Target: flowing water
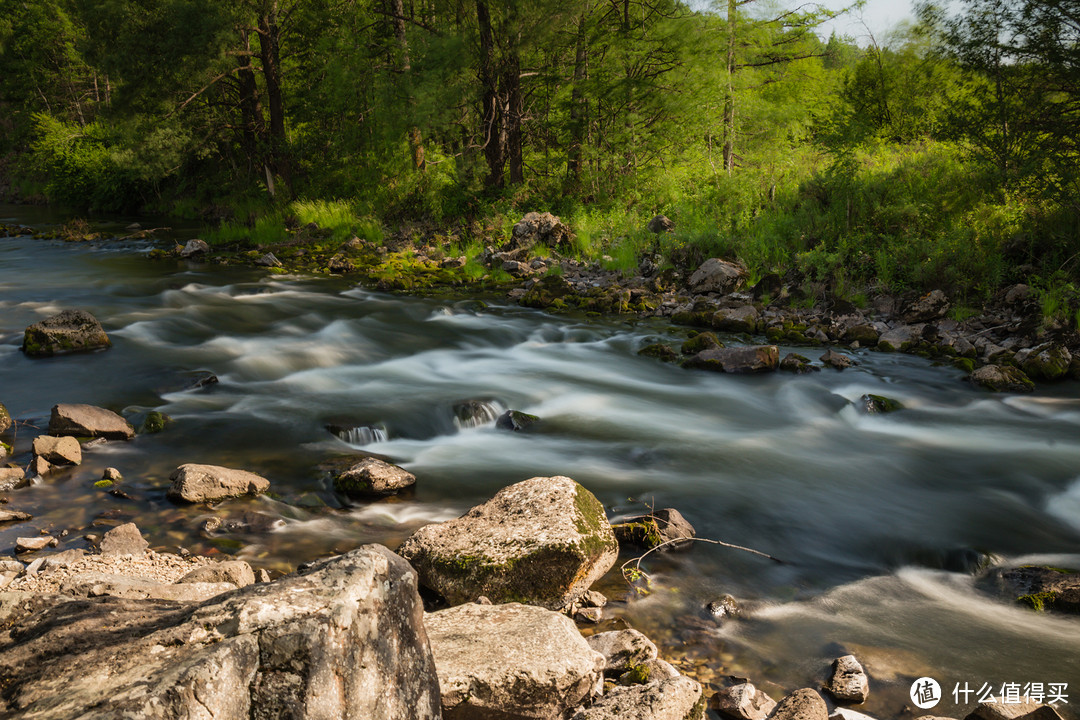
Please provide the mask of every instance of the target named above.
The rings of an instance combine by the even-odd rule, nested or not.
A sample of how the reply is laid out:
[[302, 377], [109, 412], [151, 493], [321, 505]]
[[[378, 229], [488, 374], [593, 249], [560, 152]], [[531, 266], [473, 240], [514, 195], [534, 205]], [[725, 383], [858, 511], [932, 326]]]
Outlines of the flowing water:
[[[422, 524], [453, 518], [507, 485], [536, 475], [568, 475], [592, 490], [616, 518], [651, 507], [678, 507], [702, 536], [753, 547], [786, 561], [782, 564], [711, 544], [644, 560], [655, 591], [639, 599], [614, 570], [601, 584], [612, 598], [604, 628], [629, 623], [661, 640], [663, 653], [720, 685], [728, 675], [749, 676], [773, 694], [821, 682], [830, 659], [852, 650], [869, 665], [873, 687], [866, 711], [888, 718], [905, 716], [910, 682], [923, 674], [938, 679], [946, 696], [932, 714], [961, 717], [977, 700], [954, 702], [954, 687], [1067, 682], [1073, 705], [1058, 705], [1067, 716], [1080, 700], [1080, 619], [1035, 613], [999, 599], [970, 573], [981, 553], [994, 553], [999, 563], [1080, 567], [1080, 384], [1043, 386], [1031, 396], [991, 395], [964, 383], [960, 372], [915, 357], [855, 351], [856, 368], [805, 375], [729, 376], [682, 369], [635, 355], [644, 343], [685, 337], [661, 323], [557, 317], [495, 301], [425, 299], [376, 293], [343, 280], [271, 275], [263, 271], [146, 258], [147, 243], [69, 244], [23, 238], [0, 239], [0, 399], [21, 422], [14, 446], [23, 461], [56, 402], [90, 403], [119, 410], [135, 422], [155, 408], [174, 420], [164, 432], [86, 450], [83, 465], [10, 494], [10, 506], [33, 513], [33, 521], [0, 527], [0, 552], [10, 551], [18, 535], [69, 530], [64, 547], [85, 547], [84, 534], [134, 519], [157, 549], [234, 554], [271, 571], [285, 571], [320, 555], [379, 541], [392, 548]], [[188, 461], [243, 467], [272, 479], [272, 496], [231, 501], [214, 508], [176, 506], [164, 498], [171, 470]], [[343, 504], [330, 487], [326, 462], [361, 450], [390, 458], [418, 476], [417, 489], [406, 496], [373, 503]], [[107, 352], [29, 360], [19, 350], [23, 327], [69, 306], [87, 309], [101, 319], [115, 344]], [[493, 419], [507, 408], [541, 416], [541, 430], [527, 435], [496, 430]], [[746, 619], [717, 623], [702, 608], [727, 593], [748, 610]], [[897, 398], [906, 409], [887, 415], [866, 415], [855, 402], [866, 392]], [[124, 473], [121, 498], [93, 485], [109, 465]], [[189, 388], [206, 371], [220, 378], [217, 384]], [[230, 522], [210, 532], [202, 526], [213, 514]]]

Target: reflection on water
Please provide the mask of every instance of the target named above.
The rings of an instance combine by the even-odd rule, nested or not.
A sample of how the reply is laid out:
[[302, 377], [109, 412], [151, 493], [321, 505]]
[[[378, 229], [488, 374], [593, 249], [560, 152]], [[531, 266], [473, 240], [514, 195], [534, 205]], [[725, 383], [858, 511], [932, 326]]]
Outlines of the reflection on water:
[[[684, 370], [635, 355], [640, 346], [669, 336], [662, 324], [576, 321], [513, 307], [380, 295], [335, 280], [277, 277], [252, 271], [149, 260], [136, 254], [22, 239], [0, 239], [0, 400], [22, 421], [15, 449], [24, 454], [56, 402], [91, 402], [135, 415], [155, 408], [175, 419], [165, 432], [86, 450], [84, 465], [12, 494], [11, 505], [35, 514], [33, 522], [0, 528], [0, 550], [31, 529], [71, 530], [72, 547], [91, 524], [135, 520], [156, 546], [236, 554], [275, 571], [368, 542], [398, 543], [422, 524], [452, 518], [506, 485], [536, 475], [570, 475], [594, 492], [615, 516], [650, 505], [678, 507], [703, 536], [754, 547], [786, 560], [783, 565], [710, 545], [648, 562], [658, 592], [609, 610], [665, 639], [666, 652], [706, 664], [716, 675], [747, 674], [783, 689], [816, 682], [837, 650], [856, 647], [875, 662], [871, 711], [899, 717], [906, 701], [905, 678], [918, 669], [943, 681], [1072, 681], [1080, 694], [1079, 621], [1029, 613], [980, 593], [964, 571], [982, 551], [1009, 557], [1054, 552], [1062, 564], [1080, 566], [1080, 399], [1076, 385], [1049, 386], [1037, 396], [1004, 398], [976, 391], [956, 371], [906, 356], [856, 352], [857, 367], [798, 376], [733, 377]], [[175, 506], [163, 497], [171, 470], [186, 461], [241, 466], [271, 478], [272, 497], [228, 502], [212, 510]], [[108, 352], [32, 361], [17, 352], [23, 327], [65, 307], [83, 307], [99, 316], [115, 343]], [[410, 496], [369, 504], [346, 504], [331, 489], [327, 463], [362, 450], [391, 458], [419, 477]], [[706, 602], [730, 593], [756, 612], [721, 626], [701, 612]], [[493, 420], [510, 408], [543, 418], [535, 433], [499, 432]], [[856, 405], [865, 392], [902, 401], [904, 411], [866, 416]], [[121, 469], [125, 499], [93, 486], [107, 466]], [[614, 572], [603, 586], [620, 599], [627, 590]], [[192, 388], [199, 372], [213, 372], [221, 382]], [[202, 528], [211, 514], [227, 522], [211, 533]], [[256, 514], [285, 521], [262, 528]]]

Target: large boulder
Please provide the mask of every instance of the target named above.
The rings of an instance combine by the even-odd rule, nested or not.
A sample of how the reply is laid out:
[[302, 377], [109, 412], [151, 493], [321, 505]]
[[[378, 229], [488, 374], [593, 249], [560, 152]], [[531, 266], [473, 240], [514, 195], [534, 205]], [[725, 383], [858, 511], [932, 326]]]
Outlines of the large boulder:
[[1073, 357], [1069, 350], [1062, 345], [1054, 343], [1047, 343], [1036, 347], [1031, 350], [1021, 364], [1021, 368], [1025, 374], [1032, 378], [1044, 380], [1057, 380], [1062, 378], [1068, 373]]
[[33, 357], [42, 357], [73, 352], [86, 351], [109, 347], [111, 342], [97, 319], [91, 314], [82, 310], [66, 310], [56, 315], [51, 316], [25, 328], [22, 349], [26, 355]]
[[706, 349], [687, 359], [684, 367], [730, 373], [758, 373], [776, 371], [779, 365], [779, 352], [777, 347], [773, 345]]
[[721, 308], [713, 314], [711, 324], [715, 329], [728, 332], [753, 334], [758, 331], [761, 320], [760, 312], [752, 304], [733, 308]]
[[172, 500], [193, 503], [205, 502], [265, 492], [269, 487], [269, 481], [261, 476], [247, 471], [211, 465], [189, 463], [178, 467], [170, 476], [172, 484], [166, 494]]
[[575, 714], [571, 720], [703, 720], [705, 716], [705, 702], [701, 685], [690, 678], [680, 676], [636, 686], [616, 688], [607, 693], [593, 705]]
[[710, 258], [703, 263], [689, 278], [688, 282], [690, 291], [697, 293], [729, 293], [739, 289], [749, 275], [746, 268], [741, 265], [717, 258]]
[[133, 438], [135, 434], [134, 427], [118, 414], [103, 408], [85, 404], [58, 404], [52, 408], [48, 431], [50, 435], [58, 436], [97, 437], [126, 440]]
[[532, 478], [507, 487], [458, 519], [421, 527], [398, 550], [418, 571], [421, 583], [439, 593], [452, 604], [471, 602], [484, 595], [495, 602], [521, 601], [559, 610], [577, 599], [614, 564], [619, 549], [601, 504], [589, 491], [566, 476]]
[[373, 457], [368, 457], [353, 465], [334, 478], [334, 489], [351, 497], [377, 497], [396, 493], [415, 484], [416, 480], [415, 476], [398, 466]]
[[444, 717], [448, 720], [556, 720], [601, 690], [603, 657], [591, 649], [570, 619], [558, 613], [532, 606], [510, 603], [499, 605], [468, 604], [428, 614], [425, 623], [439, 679]]
[[337, 720], [360, 718], [419, 720], [439, 717], [439, 690], [413, 571], [404, 561], [380, 546], [368, 545], [347, 554], [317, 562], [303, 574], [243, 588], [202, 603], [105, 597], [65, 602], [65, 598], [29, 593], [0, 593], [0, 612], [8, 628], [0, 638], [0, 671], [5, 679], [5, 691], [0, 698], [0, 715], [56, 720], [78, 717], [90, 720], [210, 718], [233, 719], [292, 717]]
[[529, 212], [513, 227], [511, 240], [502, 250], [509, 251], [517, 250], [526, 251], [537, 245], [541, 245], [550, 248], [569, 245], [572, 241], [573, 235], [569, 228], [561, 222], [560, 218], [550, 213]]

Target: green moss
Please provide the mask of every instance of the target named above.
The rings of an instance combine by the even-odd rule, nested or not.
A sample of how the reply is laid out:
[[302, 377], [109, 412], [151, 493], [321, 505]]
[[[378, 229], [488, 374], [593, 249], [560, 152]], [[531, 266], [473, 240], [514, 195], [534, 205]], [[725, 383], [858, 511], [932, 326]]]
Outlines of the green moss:
[[650, 357], [670, 362], [676, 360], [678, 356], [676, 352], [668, 345], [661, 343], [655, 343], [646, 346], [639, 350], [637, 354], [641, 356]]
[[648, 683], [650, 679], [651, 673], [650, 667], [645, 664], [638, 664], [631, 667], [618, 678], [621, 685], [644, 684]]
[[620, 543], [625, 543], [649, 549], [660, 545], [663, 541], [658, 524], [655, 520], [651, 519], [646, 521], [621, 523], [611, 526]]
[[111, 488], [114, 484], [113, 480], [103, 479], [94, 483], [94, 488], [104, 489]]
[[1052, 591], [1044, 591], [1044, 592], [1022, 595], [1017, 598], [1018, 603], [1027, 605], [1037, 612], [1045, 612], [1047, 605], [1052, 606], [1057, 598], [1057, 593]]
[[720, 348], [724, 347], [723, 343], [719, 341], [716, 335], [711, 332], [700, 332], [683, 343], [680, 349], [683, 355], [692, 355], [707, 349]]
[[170, 421], [171, 423], [171, 418], [164, 414], [158, 411], [151, 411], [146, 417], [139, 429], [140, 434], [154, 434], [162, 432]]

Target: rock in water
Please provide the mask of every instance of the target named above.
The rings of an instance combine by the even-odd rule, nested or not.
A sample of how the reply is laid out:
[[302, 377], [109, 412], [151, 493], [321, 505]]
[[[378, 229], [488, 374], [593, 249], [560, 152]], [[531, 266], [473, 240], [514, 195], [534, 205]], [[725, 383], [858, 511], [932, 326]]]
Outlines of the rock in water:
[[53, 407], [48, 432], [54, 436], [97, 437], [126, 440], [133, 438], [135, 434], [134, 428], [118, 414], [100, 407], [82, 404], [60, 404]]
[[646, 515], [638, 516], [612, 526], [613, 531], [620, 544], [629, 544], [648, 549], [670, 542], [665, 548], [687, 547], [691, 542], [671, 542], [678, 540], [687, 540], [696, 536], [696, 532], [691, 524], [675, 508], [665, 508]]
[[6, 407], [0, 402], [0, 433], [4, 433], [12, 426], [13, 422], [11, 417]]
[[1034, 388], [1034, 384], [1022, 370], [1010, 365], [987, 365], [975, 371], [971, 376], [971, 380], [981, 386], [995, 392], [1031, 392]]
[[842, 370], [852, 366], [854, 362], [847, 356], [837, 352], [830, 348], [820, 357], [820, 361], [825, 365], [832, 367], [838, 370]]
[[269, 487], [269, 480], [250, 472], [218, 466], [197, 464], [186, 464], [177, 468], [169, 477], [173, 482], [166, 494], [170, 499], [196, 503], [265, 492]]
[[858, 405], [862, 410], [868, 414], [885, 414], [897, 411], [904, 408], [903, 404], [896, 400], [885, 396], [874, 394], [863, 394], [860, 399]]
[[795, 691], [783, 699], [774, 710], [771, 715], [772, 720], [828, 720], [828, 711], [826, 703], [819, 693], [809, 688], [804, 688]]
[[758, 346], [708, 349], [697, 353], [686, 361], [685, 367], [729, 373], [758, 373], [775, 371], [779, 365], [779, 354], [777, 346]]
[[376, 497], [396, 493], [415, 484], [416, 477], [399, 466], [368, 456], [334, 478], [334, 489], [351, 497]]
[[688, 282], [691, 290], [696, 293], [729, 293], [738, 289], [749, 275], [743, 266], [717, 258], [709, 258], [690, 277]]
[[106, 556], [142, 556], [149, 545], [134, 523], [126, 523], [110, 530], [105, 533], [101, 542], [101, 555]]
[[49, 436], [40, 436], [34, 439], [32, 449], [35, 456], [41, 457], [51, 464], [70, 465], [79, 465], [82, 461], [81, 445], [74, 437], [66, 436], [57, 437]]
[[26, 355], [33, 357], [42, 357], [109, 347], [111, 342], [97, 319], [91, 314], [82, 310], [66, 310], [25, 328], [22, 349]]
[[497, 429], [515, 432], [523, 432], [528, 430], [532, 426], [539, 422], [540, 418], [537, 416], [514, 410], [508, 410], [497, 418], [495, 426]]
[[846, 655], [835, 660], [833, 664], [833, 673], [825, 688], [829, 692], [840, 702], [864, 703], [869, 693], [869, 685], [868, 678], [863, 668], [854, 655]]
[[344, 555], [316, 562], [307, 572], [228, 593], [202, 604], [103, 598], [59, 604], [56, 596], [7, 595], [0, 599], [0, 606], [12, 632], [0, 638], [0, 671], [6, 679], [6, 692], [0, 699], [0, 715], [56, 720], [72, 718], [292, 718], [428, 720], [439, 716], [439, 690], [413, 571], [405, 562], [381, 546], [369, 545]]
[[439, 593], [453, 605], [473, 601], [483, 595], [495, 602], [520, 601], [558, 610], [573, 602], [613, 565], [619, 549], [601, 504], [589, 491], [566, 476], [532, 478], [500, 490], [494, 497], [453, 521], [421, 527], [398, 550], [417, 570], [422, 584]]
[[558, 720], [599, 690], [602, 680], [603, 657], [589, 647], [570, 619], [555, 612], [516, 603], [496, 605], [467, 604], [425, 615], [425, 622], [441, 687], [443, 712], [445, 718], [500, 718], [520, 720]]
[[701, 684], [689, 678], [680, 676], [642, 685], [615, 688], [607, 693], [590, 707], [575, 714], [571, 720], [702, 720], [705, 716], [705, 704]]
[[203, 255], [209, 251], [209, 247], [207, 243], [200, 239], [193, 239], [188, 241], [185, 245], [179, 252], [180, 257], [185, 258], [189, 258], [198, 255]]
[[714, 709], [727, 716], [739, 720], [765, 720], [777, 704], [772, 698], [751, 683], [747, 682], [722, 689], [713, 696], [712, 703]]

